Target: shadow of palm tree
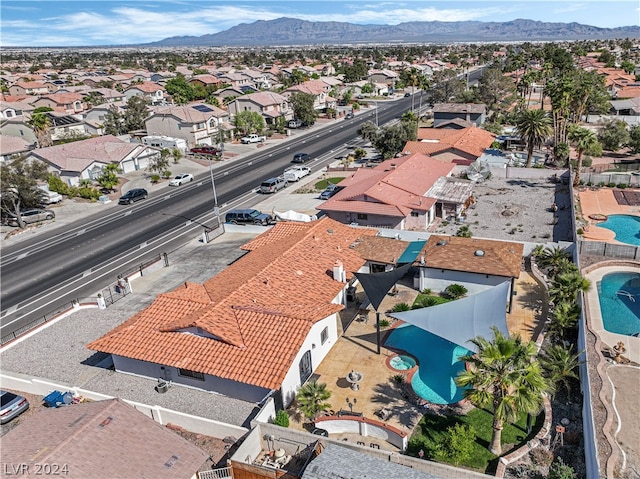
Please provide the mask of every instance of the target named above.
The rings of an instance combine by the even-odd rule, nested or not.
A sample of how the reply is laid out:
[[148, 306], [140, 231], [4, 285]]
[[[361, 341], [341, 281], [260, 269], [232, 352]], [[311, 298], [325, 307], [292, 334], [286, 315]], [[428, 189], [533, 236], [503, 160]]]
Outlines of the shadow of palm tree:
[[411, 404], [403, 398], [399, 389], [391, 383], [379, 383], [374, 386], [372, 395], [370, 401], [381, 406], [390, 411], [389, 418], [395, 418], [401, 424], [411, 429], [415, 427], [422, 417], [422, 413], [415, 405]]

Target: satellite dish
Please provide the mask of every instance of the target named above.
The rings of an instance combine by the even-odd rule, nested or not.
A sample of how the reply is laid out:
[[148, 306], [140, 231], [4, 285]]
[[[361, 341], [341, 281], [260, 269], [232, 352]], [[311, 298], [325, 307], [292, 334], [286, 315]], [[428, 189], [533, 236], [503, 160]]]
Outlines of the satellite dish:
[[466, 173], [469, 180], [476, 182], [484, 181], [489, 177], [491, 173], [489, 165], [486, 161], [482, 161], [476, 160], [469, 166]]

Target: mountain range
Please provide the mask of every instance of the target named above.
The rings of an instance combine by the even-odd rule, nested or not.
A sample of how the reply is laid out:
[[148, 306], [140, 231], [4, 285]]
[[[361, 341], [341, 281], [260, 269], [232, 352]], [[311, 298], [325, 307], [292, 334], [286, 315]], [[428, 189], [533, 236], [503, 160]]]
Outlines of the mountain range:
[[521, 19], [505, 22], [482, 22], [478, 21], [448, 22], [433, 21], [429, 22], [414, 21], [393, 25], [362, 25], [345, 22], [313, 22], [292, 18], [282, 18], [267, 21], [261, 20], [249, 24], [243, 23], [221, 32], [199, 36], [182, 36], [172, 37], [143, 45], [157, 47], [220, 46], [263, 46], [341, 44], [421, 43], [486, 42], [537, 41], [625, 38], [640, 38], [640, 26], [632, 26], [612, 28], [603, 28], [576, 23], [567, 23], [545, 22]]

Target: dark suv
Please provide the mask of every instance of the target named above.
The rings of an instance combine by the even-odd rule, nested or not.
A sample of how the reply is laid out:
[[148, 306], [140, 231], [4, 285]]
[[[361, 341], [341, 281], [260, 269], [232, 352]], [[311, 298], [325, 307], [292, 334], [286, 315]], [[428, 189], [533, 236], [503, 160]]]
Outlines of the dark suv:
[[296, 153], [293, 158], [292, 162], [295, 163], [304, 163], [310, 160], [310, 155], [306, 153]]
[[263, 213], [255, 209], [233, 209], [226, 213], [225, 220], [226, 223], [239, 224], [250, 224], [267, 225], [271, 223], [273, 219], [271, 215]]
[[118, 204], [131, 204], [136, 201], [147, 198], [148, 196], [147, 190], [140, 188], [136, 188], [130, 190], [120, 197]]

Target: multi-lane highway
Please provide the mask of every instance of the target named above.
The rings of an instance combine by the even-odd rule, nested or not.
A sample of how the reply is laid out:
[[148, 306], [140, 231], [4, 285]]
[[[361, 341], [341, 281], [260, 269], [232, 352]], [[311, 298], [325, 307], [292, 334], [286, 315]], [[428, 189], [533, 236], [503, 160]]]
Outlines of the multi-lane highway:
[[[45, 233], [3, 249], [0, 264], [2, 270], [0, 331], [3, 337], [21, 328], [35, 319], [74, 299], [92, 295], [115, 280], [118, 274], [162, 252], [170, 251], [200, 234], [203, 227], [215, 225], [211, 180], [207, 174], [180, 188], [155, 193], [146, 200], [127, 206], [109, 209], [108, 213], [83, 219], [60, 230]], [[381, 125], [398, 118], [411, 107], [412, 98], [403, 98], [395, 101], [378, 101], [375, 108], [350, 120], [337, 121], [323, 128], [319, 128], [231, 163], [218, 163], [214, 170], [215, 184], [219, 204], [231, 207], [241, 204], [250, 205], [260, 201], [255, 188], [262, 179], [281, 174], [295, 152], [304, 150], [315, 159], [311, 165], [313, 169], [324, 167], [357, 141], [357, 131], [365, 121], [377, 121]]]

